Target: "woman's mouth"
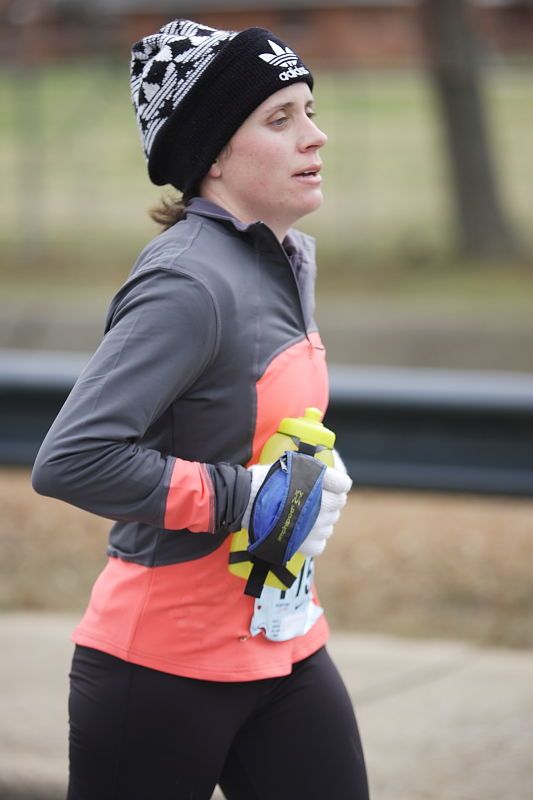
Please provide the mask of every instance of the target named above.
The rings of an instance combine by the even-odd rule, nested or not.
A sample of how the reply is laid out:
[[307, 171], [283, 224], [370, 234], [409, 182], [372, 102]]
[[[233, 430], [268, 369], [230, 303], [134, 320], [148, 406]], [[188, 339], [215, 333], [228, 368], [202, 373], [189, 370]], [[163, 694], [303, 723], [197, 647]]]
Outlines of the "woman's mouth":
[[319, 173], [321, 167], [314, 167], [294, 174], [292, 177], [305, 184], [312, 185], [319, 185], [322, 179]]

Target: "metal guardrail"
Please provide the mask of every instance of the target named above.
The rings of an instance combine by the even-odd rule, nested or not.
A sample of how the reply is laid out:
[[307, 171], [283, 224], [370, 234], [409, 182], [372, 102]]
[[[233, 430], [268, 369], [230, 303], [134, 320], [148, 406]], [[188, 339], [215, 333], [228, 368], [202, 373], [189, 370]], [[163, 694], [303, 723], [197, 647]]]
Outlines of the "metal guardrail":
[[325, 421], [336, 433], [350, 473], [359, 485], [465, 492], [533, 496], [533, 375], [518, 373], [386, 368], [357, 368], [334, 366], [331, 370], [331, 402]]
[[[324, 422], [336, 432], [340, 449], [354, 482], [361, 486], [420, 489], [533, 496], [533, 374], [366, 367], [332, 366], [330, 370], [331, 386], [330, 406]], [[80, 354], [0, 349], [0, 464], [31, 466], [43, 438], [89, 356]]]

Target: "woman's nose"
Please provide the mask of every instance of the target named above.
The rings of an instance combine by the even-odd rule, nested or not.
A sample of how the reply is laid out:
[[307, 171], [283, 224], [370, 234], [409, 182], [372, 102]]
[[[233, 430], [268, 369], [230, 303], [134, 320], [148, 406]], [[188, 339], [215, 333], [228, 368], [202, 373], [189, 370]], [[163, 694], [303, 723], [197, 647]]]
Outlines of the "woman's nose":
[[322, 147], [327, 143], [328, 139], [327, 135], [319, 128], [311, 118], [307, 118], [307, 122], [306, 129], [301, 141], [303, 149], [314, 148], [318, 149]]

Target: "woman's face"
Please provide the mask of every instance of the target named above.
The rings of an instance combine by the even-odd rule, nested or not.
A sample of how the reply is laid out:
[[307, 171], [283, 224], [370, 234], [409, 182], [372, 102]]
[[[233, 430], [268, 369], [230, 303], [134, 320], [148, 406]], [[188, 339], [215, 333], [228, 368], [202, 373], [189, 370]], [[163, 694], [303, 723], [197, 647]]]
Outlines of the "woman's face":
[[225, 208], [244, 222], [263, 220], [281, 240], [290, 226], [301, 217], [317, 209], [322, 202], [319, 149], [327, 143], [327, 137], [313, 122], [313, 98], [308, 85], [302, 82], [290, 85], [269, 96], [242, 124], [211, 168], [202, 187], [202, 194]]

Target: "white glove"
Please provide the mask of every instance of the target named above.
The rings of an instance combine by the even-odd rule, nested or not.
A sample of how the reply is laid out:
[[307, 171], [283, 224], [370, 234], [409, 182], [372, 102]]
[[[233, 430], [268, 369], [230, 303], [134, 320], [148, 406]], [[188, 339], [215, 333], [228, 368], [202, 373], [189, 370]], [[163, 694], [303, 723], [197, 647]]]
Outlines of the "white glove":
[[248, 470], [251, 474], [251, 489], [248, 504], [243, 516], [241, 526], [248, 531], [252, 507], [258, 491], [265, 479], [268, 472], [273, 464], [262, 465], [264, 464], [255, 464], [248, 468]]
[[348, 475], [344, 463], [335, 449], [333, 452], [334, 468], [328, 467], [324, 475], [322, 499], [320, 511], [314, 526], [300, 547], [299, 552], [306, 557], [321, 555], [325, 548], [327, 541], [332, 534], [334, 525], [338, 520], [342, 509], [346, 503], [348, 493], [352, 485], [352, 481]]

